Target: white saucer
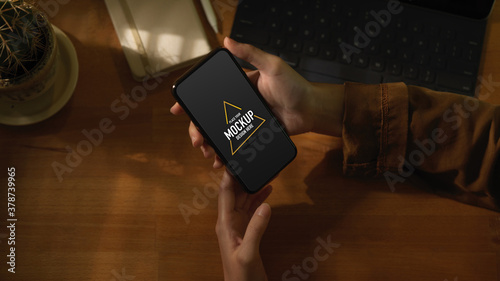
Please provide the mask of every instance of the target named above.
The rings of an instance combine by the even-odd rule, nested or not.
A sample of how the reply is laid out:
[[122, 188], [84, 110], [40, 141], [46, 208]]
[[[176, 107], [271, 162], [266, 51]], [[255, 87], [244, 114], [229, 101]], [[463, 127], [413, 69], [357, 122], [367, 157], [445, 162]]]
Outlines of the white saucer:
[[47, 119], [55, 114], [68, 102], [72, 95], [76, 85], [78, 76], [78, 61], [75, 49], [69, 38], [57, 27], [53, 26], [59, 50], [59, 58], [57, 58], [56, 74], [56, 79], [53, 92], [49, 94], [45, 94], [32, 100], [24, 102], [16, 102], [0, 101], [0, 124], [19, 126], [33, 124]]

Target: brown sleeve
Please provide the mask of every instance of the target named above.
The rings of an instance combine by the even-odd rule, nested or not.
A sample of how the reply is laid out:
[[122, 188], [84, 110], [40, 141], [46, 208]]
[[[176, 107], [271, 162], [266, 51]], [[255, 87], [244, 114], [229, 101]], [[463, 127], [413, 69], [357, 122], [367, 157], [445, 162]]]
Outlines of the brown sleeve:
[[344, 174], [351, 176], [383, 176], [392, 192], [396, 189], [398, 184], [415, 175], [423, 179], [439, 193], [463, 202], [500, 211], [500, 107], [465, 96], [435, 91], [415, 86], [407, 86], [403, 83], [372, 85], [345, 83], [345, 104], [343, 134]]

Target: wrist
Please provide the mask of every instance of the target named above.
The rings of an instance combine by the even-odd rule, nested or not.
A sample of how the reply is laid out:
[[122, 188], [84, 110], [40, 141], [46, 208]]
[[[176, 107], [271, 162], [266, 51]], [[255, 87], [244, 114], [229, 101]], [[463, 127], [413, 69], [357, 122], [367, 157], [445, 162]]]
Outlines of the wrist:
[[313, 83], [311, 90], [310, 97], [309, 113], [312, 120], [312, 132], [339, 137], [342, 135], [344, 104], [344, 85], [337, 84]]

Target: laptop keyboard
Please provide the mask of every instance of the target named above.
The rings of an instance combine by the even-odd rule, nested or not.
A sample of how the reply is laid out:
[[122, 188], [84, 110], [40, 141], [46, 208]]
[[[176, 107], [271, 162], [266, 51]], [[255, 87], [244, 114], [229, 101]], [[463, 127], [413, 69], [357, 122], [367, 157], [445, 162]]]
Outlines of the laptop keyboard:
[[473, 96], [480, 61], [486, 21], [473, 20], [433, 11], [410, 5], [405, 5], [399, 14], [390, 14], [390, 18], [382, 16], [377, 20], [372, 14], [387, 9], [387, 1], [350, 1], [306, 0], [302, 1], [270, 0], [241, 1], [238, 7], [230, 36], [238, 41], [252, 44], [269, 53], [279, 56], [308, 80], [317, 82], [341, 83], [348, 81], [367, 83], [404, 82], [408, 84], [422, 86], [436, 90], [448, 91]]

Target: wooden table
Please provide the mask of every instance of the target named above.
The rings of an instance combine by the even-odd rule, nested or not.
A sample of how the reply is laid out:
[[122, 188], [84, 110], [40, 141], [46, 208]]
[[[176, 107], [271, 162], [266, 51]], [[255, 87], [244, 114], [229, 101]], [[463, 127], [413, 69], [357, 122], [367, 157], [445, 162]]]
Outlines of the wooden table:
[[[166, 76], [136, 107], [114, 113], [111, 104], [126, 106], [119, 98], [141, 84], [133, 80], [104, 3], [98, 0], [74, 1], [58, 5], [59, 12], [50, 20], [69, 36], [76, 48], [80, 65], [79, 80], [72, 99], [58, 114], [39, 124], [23, 127], [0, 126], [1, 207], [0, 250], [0, 280], [222, 280], [221, 262], [214, 228], [217, 214], [216, 189], [220, 172], [212, 170], [211, 161], [203, 158], [198, 150], [192, 148], [187, 134], [188, 118], [171, 116], [169, 109], [174, 101], [170, 93], [172, 82], [183, 73], [179, 71]], [[282, 275], [294, 265], [309, 267], [308, 280], [423, 280], [427, 281], [460, 280], [500, 280], [500, 214], [434, 195], [411, 183], [400, 184], [392, 193], [384, 180], [370, 180], [342, 177], [340, 139], [313, 134], [292, 137], [299, 150], [297, 158], [274, 182], [274, 192], [268, 201], [273, 209], [273, 215], [262, 245], [262, 254], [270, 280], [282, 280]], [[81, 130], [96, 130], [104, 118], [111, 120], [114, 131], [103, 134], [102, 142], [65, 173], [60, 182], [52, 169], [55, 162], [66, 165], [67, 147], [74, 152], [85, 138]], [[6, 221], [7, 167], [16, 168], [16, 274], [7, 273], [6, 257], [8, 253]], [[481, 71], [483, 76], [492, 75], [492, 81], [500, 81], [500, 8], [498, 2], [490, 21]], [[217, 2], [223, 16], [223, 35], [229, 35], [236, 0]], [[337, 246], [326, 260], [315, 263], [312, 259], [319, 239], [330, 240]], [[488, 97], [490, 102], [500, 103], [500, 92], [496, 91]], [[189, 209], [196, 212], [185, 220], [179, 209]]]

